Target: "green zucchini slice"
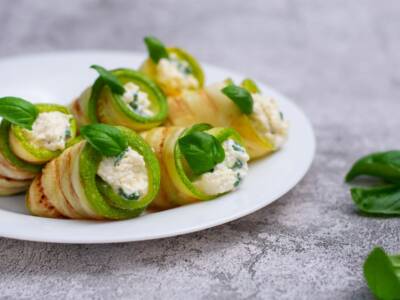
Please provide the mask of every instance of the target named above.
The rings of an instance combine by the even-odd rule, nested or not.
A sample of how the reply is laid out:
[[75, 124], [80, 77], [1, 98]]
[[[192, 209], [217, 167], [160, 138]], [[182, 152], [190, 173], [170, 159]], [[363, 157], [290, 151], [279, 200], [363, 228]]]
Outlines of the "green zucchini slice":
[[141, 92], [146, 94], [150, 103], [149, 109], [152, 115], [144, 115], [139, 113], [130, 107], [122, 98], [124, 96], [112, 92], [110, 88], [99, 78], [95, 82], [92, 87], [84, 91], [80, 97], [73, 102], [71, 109], [81, 126], [93, 123], [105, 123], [110, 125], [123, 126], [137, 131], [141, 131], [153, 128], [163, 123], [167, 116], [168, 111], [166, 98], [160, 89], [152, 80], [142, 73], [129, 69], [117, 69], [111, 71], [123, 85], [130, 83], [136, 84]]
[[[21, 127], [16, 125], [12, 125], [9, 138], [12, 151], [19, 157], [23, 160], [29, 163], [39, 165], [43, 164], [60, 155], [63, 150], [57, 150], [53, 151], [36, 145], [31, 141], [28, 135], [28, 131]], [[69, 115], [69, 110], [65, 107], [60, 105], [54, 104], [36, 104], [39, 114], [46, 112], [60, 112], [64, 114]], [[69, 125], [68, 136], [66, 140], [66, 148], [70, 145], [71, 141], [73, 141], [76, 135], [77, 127], [76, 121], [74, 118], [70, 118]]]
[[[178, 141], [179, 138], [190, 132], [191, 128], [186, 129], [182, 127], [160, 127], [147, 132], [141, 133], [144, 138], [155, 150], [161, 166], [161, 186], [159, 195], [154, 201], [151, 206], [156, 209], [165, 209], [176, 206], [202, 201], [211, 200], [221, 195], [208, 195], [197, 188], [194, 184], [194, 179], [189, 170], [179, 146]], [[228, 128], [216, 128], [202, 127], [204, 131], [216, 137], [221, 143], [230, 138], [243, 147], [244, 147], [241, 137], [234, 129]]]
[[[75, 144], [44, 168], [41, 182], [42, 194], [51, 205], [64, 217], [79, 219], [113, 219], [113, 220], [134, 218], [141, 214], [157, 195], [160, 184], [160, 168], [157, 159], [150, 146], [138, 135], [128, 128], [118, 127], [124, 134], [130, 147], [142, 155], [146, 166], [148, 178], [148, 193], [137, 200], [128, 200], [114, 192], [110, 186], [97, 175], [97, 170], [103, 156], [84, 140]], [[40, 193], [29, 193], [27, 200], [32, 213], [39, 216], [44, 208], [34, 204], [38, 203]], [[35, 211], [35, 206], [40, 208]]]
[[[40, 173], [45, 163], [61, 154], [62, 150], [52, 151], [37, 146], [32, 143], [29, 138], [26, 130], [4, 119], [0, 123], [0, 193], [2, 195], [11, 195], [22, 192], [28, 189], [30, 183], [36, 175]], [[67, 108], [63, 106], [54, 104], [34, 104], [39, 113], [44, 112], [57, 111], [67, 114], [70, 114]], [[70, 135], [65, 146], [68, 147], [76, 141], [76, 132], [77, 128], [75, 119], [71, 118], [70, 123]]]
[[[246, 114], [241, 111], [236, 104], [221, 91], [228, 84], [228, 80], [206, 86], [203, 90], [193, 91], [185, 91], [177, 97], [168, 97], [169, 114], [167, 123], [176, 126], [182, 126], [186, 127], [198, 123], [208, 123], [216, 127], [230, 127], [235, 129], [241, 136], [251, 159], [257, 159], [278, 150], [286, 139], [288, 128], [288, 124], [281, 113], [276, 109], [276, 103], [273, 99], [261, 97], [261, 93], [256, 84], [251, 79], [246, 79], [240, 85], [250, 92], [253, 98], [258, 100], [257, 107], [257, 114], [255, 111], [251, 114]], [[280, 124], [279, 131], [275, 132], [273, 124]], [[264, 121], [259, 120], [261, 115]], [[269, 110], [265, 109], [266, 106]]]
[[[195, 88], [193, 87], [189, 89], [201, 89], [204, 85], [205, 79], [204, 72], [199, 62], [190, 54], [186, 51], [180, 48], [175, 47], [171, 47], [166, 49], [169, 56], [169, 60], [173, 60], [179, 67], [178, 69], [182, 72], [184, 76], [188, 76], [192, 75], [197, 82], [197, 87]], [[160, 64], [160, 60], [156, 64], [149, 56], [143, 63], [139, 70], [154, 80], [162, 89], [167, 96], [176, 96], [180, 94], [186, 88], [178, 85], [173, 85], [162, 79], [159, 71], [156, 65]]]

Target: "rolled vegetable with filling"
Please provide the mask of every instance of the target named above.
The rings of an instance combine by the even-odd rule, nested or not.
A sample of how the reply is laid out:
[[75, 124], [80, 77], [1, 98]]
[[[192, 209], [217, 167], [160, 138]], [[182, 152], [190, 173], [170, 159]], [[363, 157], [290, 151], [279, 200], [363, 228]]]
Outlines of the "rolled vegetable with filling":
[[165, 209], [186, 204], [213, 199], [221, 195], [232, 191], [238, 187], [247, 174], [248, 168], [247, 162], [249, 157], [238, 133], [230, 128], [213, 128], [209, 125], [203, 124], [198, 124], [188, 129], [181, 127], [160, 127], [141, 133], [145, 140], [152, 146], [160, 162], [162, 179], [160, 191], [156, 199], [152, 202], [151, 207], [157, 209]]
[[146, 37], [144, 40], [148, 50], [149, 56], [145, 61], [140, 68], [140, 71], [147, 75], [157, 82], [167, 96], [175, 96], [180, 94], [184, 90], [194, 90], [202, 88], [204, 83], [204, 74], [200, 65], [194, 57], [181, 48], [172, 47], [168, 48], [159, 40], [153, 37]]
[[156, 84], [144, 74], [130, 69], [118, 69], [109, 71], [98, 65], [94, 65], [91, 67], [98, 72], [99, 76], [91, 87], [87, 88], [71, 105], [71, 109], [81, 126], [94, 123], [103, 123], [127, 127], [136, 131], [143, 131], [160, 125], [167, 118], [167, 102], [165, 96]]
[[125, 219], [137, 217], [148, 206], [158, 193], [160, 184], [160, 168], [156, 157], [149, 145], [139, 136], [129, 129], [102, 124], [87, 125], [81, 129], [83, 140], [66, 150], [61, 156], [47, 164], [42, 173], [36, 177], [30, 188], [26, 198], [27, 207], [33, 215], [46, 217], [64, 217], [76, 219]]
[[0, 124], [0, 195], [12, 195], [26, 190], [37, 173], [39, 173], [43, 165], [47, 162], [61, 154], [64, 149], [73, 143], [76, 133], [76, 121], [65, 106], [53, 104], [33, 104], [23, 99], [14, 97], [5, 97], [0, 99], [0, 116], [3, 118]]
[[168, 98], [169, 112], [168, 122], [175, 126], [187, 126], [201, 122], [205, 122], [214, 126], [231, 127], [237, 130], [242, 137], [251, 159], [260, 157], [277, 150], [282, 146], [286, 139], [288, 128], [288, 124], [274, 99], [263, 94], [252, 80], [246, 78], [239, 87], [230, 80], [226, 80], [206, 87], [200, 91], [186, 91], [178, 97], [172, 97]]

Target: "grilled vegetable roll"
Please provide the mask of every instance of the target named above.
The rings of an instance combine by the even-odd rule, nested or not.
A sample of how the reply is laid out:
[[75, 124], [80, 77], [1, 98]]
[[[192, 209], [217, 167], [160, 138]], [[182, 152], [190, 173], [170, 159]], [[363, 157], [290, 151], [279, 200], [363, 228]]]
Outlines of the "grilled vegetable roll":
[[179, 94], [184, 90], [195, 90], [203, 87], [204, 81], [204, 74], [202, 68], [195, 58], [184, 50], [176, 47], [166, 48], [161, 41], [153, 37], [146, 37], [144, 40], [148, 50], [149, 56], [145, 61], [140, 68], [140, 71], [147, 75], [157, 82], [167, 96], [174, 96]]
[[0, 195], [7, 195], [15, 194], [26, 190], [34, 177], [39, 173], [43, 165], [47, 162], [61, 154], [61, 152], [73, 142], [76, 134], [76, 122], [66, 107], [54, 104], [33, 104], [23, 99], [12, 97], [0, 98], [0, 116], [3, 117], [0, 126]]
[[155, 151], [161, 165], [161, 188], [157, 197], [150, 206], [155, 209], [165, 209], [181, 205], [213, 199], [237, 188], [246, 175], [248, 169], [247, 162], [249, 157], [239, 135], [235, 130], [228, 128], [213, 128], [205, 124], [199, 124], [187, 129], [180, 127], [160, 127], [142, 133], [142, 135]]
[[274, 99], [262, 94], [254, 82], [249, 79], [245, 79], [240, 86], [235, 85], [229, 80], [208, 86], [200, 91], [185, 91], [178, 97], [168, 97], [169, 111], [168, 122], [175, 126], [187, 126], [201, 122], [205, 122], [214, 126], [227, 127], [231, 127], [237, 130], [242, 137], [251, 159], [253, 159], [263, 156], [280, 148], [286, 139], [288, 128], [288, 124]]
[[99, 74], [99, 76], [91, 87], [87, 88], [71, 105], [71, 109], [80, 126], [95, 123], [103, 123], [122, 126], [138, 131], [149, 129], [157, 126], [163, 122], [167, 116], [167, 102], [165, 97], [162, 92], [154, 82], [145, 75], [136, 71], [128, 69], [120, 69], [109, 71], [99, 66], [96, 65], [92, 66]]
[[158, 193], [160, 184], [160, 168], [156, 157], [149, 145], [139, 135], [124, 127], [115, 127], [103, 124], [94, 124], [82, 127], [81, 132], [84, 139], [68, 149], [56, 159], [47, 164], [42, 173], [36, 177], [30, 188], [26, 198], [27, 207], [32, 214], [45, 217], [64, 217], [76, 219], [125, 219], [137, 217], [150, 203]]

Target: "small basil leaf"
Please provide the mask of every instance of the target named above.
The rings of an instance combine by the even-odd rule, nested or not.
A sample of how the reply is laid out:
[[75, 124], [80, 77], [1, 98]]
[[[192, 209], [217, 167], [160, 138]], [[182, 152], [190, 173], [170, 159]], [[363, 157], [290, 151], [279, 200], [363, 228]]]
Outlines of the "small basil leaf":
[[178, 140], [179, 146], [182, 153], [194, 174], [199, 175], [209, 171], [213, 169], [215, 165], [223, 161], [225, 157], [225, 153], [223, 148], [220, 142], [213, 136], [205, 132], [196, 131], [189, 134], [185, 135]]
[[118, 79], [113, 73], [98, 65], [92, 65], [91, 68], [97, 71], [100, 77], [105, 84], [109, 86], [113, 93], [120, 95], [122, 95], [125, 91], [125, 89]]
[[364, 276], [371, 291], [378, 299], [400, 299], [400, 255], [388, 255], [381, 247], [375, 247], [368, 256], [364, 264]]
[[194, 125], [185, 132], [185, 134], [189, 134], [193, 132], [200, 131], [205, 131], [210, 129], [213, 127], [209, 124], [205, 123], [199, 123]]
[[400, 182], [400, 151], [390, 151], [384, 152], [374, 153], [366, 156], [360, 159], [353, 165], [351, 169], [345, 177], [346, 183], [361, 175], [366, 175], [376, 177], [392, 182]]
[[154, 37], [149, 36], [144, 38], [144, 41], [147, 47], [149, 55], [153, 62], [157, 64], [158, 63], [160, 59], [169, 57], [167, 50], [163, 43], [161, 41]]
[[243, 113], [247, 114], [251, 114], [253, 111], [253, 99], [251, 94], [245, 89], [241, 87], [231, 84], [222, 89], [221, 91], [236, 104]]
[[386, 186], [371, 188], [351, 188], [351, 194], [353, 201], [359, 210], [363, 212], [368, 214], [389, 215], [400, 215], [400, 185], [390, 185]]
[[32, 125], [36, 119], [38, 114], [37, 108], [31, 103], [23, 99], [15, 97], [4, 97], [0, 99], [0, 116], [2, 117], [11, 123], [30, 130], [32, 129]]
[[123, 152], [128, 146], [126, 138], [121, 131], [117, 128], [109, 125], [103, 124], [91, 124], [81, 128], [81, 134], [89, 143], [92, 147], [105, 156], [117, 156]]
[[247, 90], [251, 93], [260, 93], [260, 90], [257, 85], [252, 79], [247, 78], [242, 81], [241, 86]]

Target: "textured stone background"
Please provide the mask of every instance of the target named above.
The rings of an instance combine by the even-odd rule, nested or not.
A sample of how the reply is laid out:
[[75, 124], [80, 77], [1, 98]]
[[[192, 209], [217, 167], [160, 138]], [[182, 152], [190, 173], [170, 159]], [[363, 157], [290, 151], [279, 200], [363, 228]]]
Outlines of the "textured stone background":
[[398, 1], [320, 1], [316, 0], [232, 1], [172, 1], [34, 1], [2, 0], [0, 4], [0, 56], [57, 50], [94, 48], [107, 49], [143, 50], [142, 36], [151, 33], [173, 44], [183, 45], [203, 61], [238, 70], [268, 83], [295, 100], [306, 112], [314, 124], [318, 142], [318, 150], [312, 169], [301, 183], [278, 202], [247, 217], [213, 229], [180, 237], [153, 241], [111, 245], [56, 245], [0, 239], [0, 298], [74, 299], [83, 298], [108, 299], [113, 298], [182, 299], [372, 299], [362, 278], [361, 265], [367, 253], [378, 243], [391, 251], [400, 251], [398, 219], [363, 218], [356, 213], [349, 197], [348, 188], [342, 182], [344, 174], [352, 162], [361, 155], [377, 150], [399, 148], [400, 108], [400, 5]]

